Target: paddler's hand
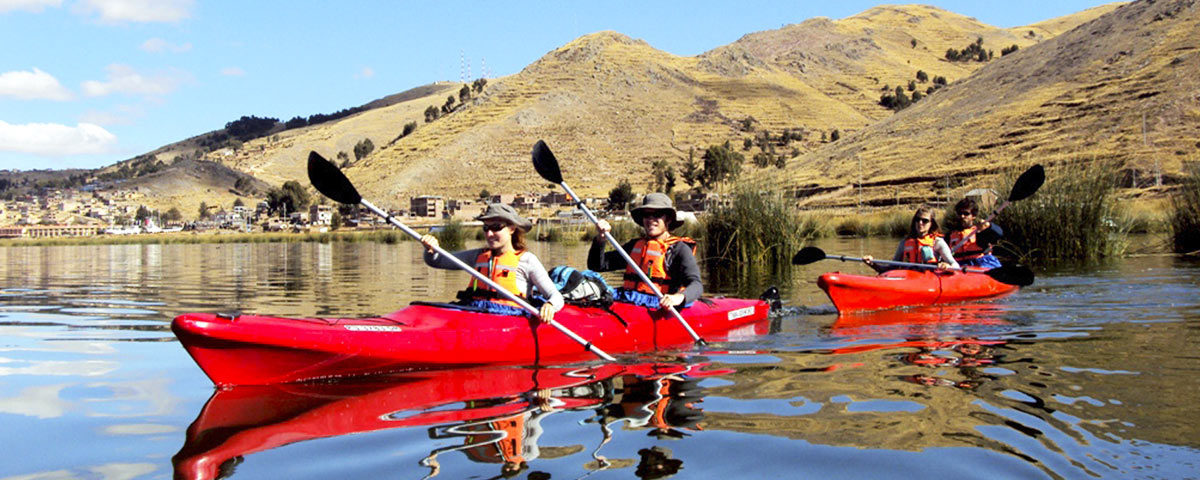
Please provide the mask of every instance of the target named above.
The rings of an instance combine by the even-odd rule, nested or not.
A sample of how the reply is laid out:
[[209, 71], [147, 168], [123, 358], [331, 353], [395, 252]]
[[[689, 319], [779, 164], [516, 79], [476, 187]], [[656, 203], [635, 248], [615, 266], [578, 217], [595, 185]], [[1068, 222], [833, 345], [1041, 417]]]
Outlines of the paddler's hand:
[[541, 307], [539, 311], [539, 318], [542, 323], [549, 323], [553, 320], [554, 316], [558, 309], [552, 304], [546, 301]]
[[660, 308], [674, 307], [682, 304], [685, 300], [685, 296], [681, 293], [675, 294], [668, 294], [663, 297], [660, 301]]
[[937, 270], [941, 271], [945, 271], [951, 267], [949, 263], [945, 262], [938, 262], [937, 266]]
[[432, 253], [436, 250], [439, 245], [439, 241], [436, 237], [432, 235], [426, 234], [421, 237], [420, 240], [425, 247], [428, 253]]
[[869, 266], [874, 266], [873, 263], [873, 256], [869, 255], [863, 255], [865, 256], [861, 257], [863, 263]]
[[611, 231], [611, 225], [605, 220], [598, 220], [596, 223], [597, 231], [597, 235], [594, 240], [595, 242], [600, 243], [604, 242], [606, 238], [606, 234]]

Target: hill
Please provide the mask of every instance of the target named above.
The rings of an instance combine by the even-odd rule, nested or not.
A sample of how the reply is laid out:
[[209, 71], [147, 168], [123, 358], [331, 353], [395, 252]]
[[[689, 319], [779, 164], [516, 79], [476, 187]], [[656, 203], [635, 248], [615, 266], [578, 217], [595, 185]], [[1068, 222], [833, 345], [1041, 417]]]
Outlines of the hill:
[[[933, 196], [933, 182], [946, 178], [970, 179], [1008, 165], [1038, 162], [1051, 164], [1078, 158], [1119, 158], [1124, 162], [1132, 186], [1148, 186], [1163, 174], [1169, 181], [1200, 148], [1200, 101], [1194, 72], [1200, 69], [1197, 38], [1199, 16], [1194, 1], [1140, 1], [1122, 6], [1054, 38], [1000, 58], [971, 75], [900, 112], [789, 164], [785, 174], [763, 179], [776, 187], [795, 190], [799, 196], [833, 191], [863, 179], [865, 202], [876, 205], [922, 201]], [[851, 205], [858, 199], [828, 194], [817, 203], [828, 205]]]

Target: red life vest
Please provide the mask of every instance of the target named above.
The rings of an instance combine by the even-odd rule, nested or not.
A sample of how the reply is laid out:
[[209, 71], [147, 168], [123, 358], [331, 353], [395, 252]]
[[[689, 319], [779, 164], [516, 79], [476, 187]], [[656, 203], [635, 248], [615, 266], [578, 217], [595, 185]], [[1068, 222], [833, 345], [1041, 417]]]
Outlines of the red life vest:
[[467, 449], [465, 453], [470, 457], [478, 461], [493, 463], [498, 461], [505, 463], [520, 463], [526, 461], [524, 457], [525, 421], [526, 417], [524, 413], [487, 422], [486, 426], [480, 425], [472, 429], [488, 429], [492, 432], [503, 432], [503, 437], [495, 441], [487, 441], [488, 435], [478, 439], [473, 435], [467, 435], [464, 442], [468, 445], [478, 440], [485, 440], [485, 443]]
[[[986, 254], [990, 253], [991, 247], [985, 249], [979, 246], [976, 242], [976, 235], [978, 232], [974, 229], [969, 228], [959, 231], [952, 232], [949, 237], [949, 243], [952, 245], [960, 245], [952, 251], [956, 259], [960, 261], [976, 259]], [[970, 235], [964, 240], [964, 236], [970, 231]]]
[[[525, 293], [518, 288], [517, 280], [519, 259], [524, 250], [516, 250], [505, 253], [497, 257], [493, 257], [491, 250], [483, 249], [476, 259], [474, 268], [482, 274], [506, 290], [521, 298], [525, 298]], [[468, 290], [474, 292], [480, 298], [485, 298], [494, 302], [515, 307], [520, 306], [514, 302], [503, 297], [488, 285], [473, 277], [468, 286]]]
[[[630, 252], [630, 257], [658, 288], [664, 294], [668, 293], [668, 276], [665, 264], [666, 253], [675, 243], [682, 242], [690, 246], [694, 255], [696, 248], [696, 243], [692, 238], [670, 236], [665, 240], [639, 239]], [[644, 293], [653, 294], [653, 290], [649, 286], [642, 282], [632, 266], [627, 266], [624, 276], [623, 288], [630, 290], [636, 290]]]
[[922, 247], [928, 247], [932, 248], [941, 236], [940, 234], [927, 234], [918, 239], [906, 238], [904, 242], [902, 261], [910, 263], [929, 263], [933, 264], [937, 263], [936, 254], [933, 259], [927, 260], [923, 259], [921, 255]]

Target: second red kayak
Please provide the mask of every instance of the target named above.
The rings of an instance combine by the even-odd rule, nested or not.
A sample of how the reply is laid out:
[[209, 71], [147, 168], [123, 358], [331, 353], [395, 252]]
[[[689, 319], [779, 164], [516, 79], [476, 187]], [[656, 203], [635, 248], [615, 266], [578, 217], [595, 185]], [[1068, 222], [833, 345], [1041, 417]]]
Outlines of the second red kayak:
[[[587, 350], [552, 327], [523, 316], [498, 315], [455, 308], [447, 304], [417, 304], [381, 317], [352, 319], [290, 318], [249, 315], [227, 316], [205, 313], [184, 314], [175, 319], [171, 328], [196, 363], [218, 386], [286, 383], [314, 379], [411, 370], [489, 365], [532, 365], [595, 358]], [[691, 336], [666, 312], [616, 302], [608, 309], [567, 306], [554, 319], [609, 353], [642, 352], [692, 345]], [[719, 298], [697, 302], [680, 312], [700, 335], [712, 340], [748, 337], [765, 333], [768, 304], [762, 300]]]
[[838, 272], [825, 273], [818, 278], [818, 285], [829, 297], [840, 313], [914, 306], [940, 305], [999, 297], [1015, 292], [1019, 287], [999, 282], [982, 273], [949, 271], [943, 272], [928, 270], [892, 270], [876, 276], [855, 275]]

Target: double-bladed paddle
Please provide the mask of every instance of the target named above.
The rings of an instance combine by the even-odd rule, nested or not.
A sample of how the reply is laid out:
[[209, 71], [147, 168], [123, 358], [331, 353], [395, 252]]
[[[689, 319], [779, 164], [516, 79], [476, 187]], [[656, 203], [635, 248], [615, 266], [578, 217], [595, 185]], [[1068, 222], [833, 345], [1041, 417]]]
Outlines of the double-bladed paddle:
[[[1034, 274], [1029, 268], [1019, 265], [1012, 264], [990, 269], [978, 269], [969, 267], [949, 268], [966, 273], [978, 273], [986, 275], [1001, 283], [1023, 287], [1031, 285], [1034, 281]], [[838, 255], [827, 255], [821, 248], [809, 246], [803, 248], [794, 255], [792, 261], [793, 265], [807, 265], [821, 260], [830, 259], [844, 261], [862, 261], [863, 258]], [[872, 261], [877, 264], [895, 266], [911, 269], [937, 269], [935, 265], [895, 261], [877, 260]]]
[[[344, 204], [361, 204], [372, 212], [384, 218], [390, 223], [418, 241], [422, 236], [395, 218], [362, 198], [348, 178], [333, 164], [314, 151], [308, 157], [308, 174], [310, 181], [317, 190], [331, 199]], [[453, 255], [439, 247], [433, 247], [436, 251], [462, 269], [532, 314], [538, 315], [539, 311], [528, 303], [497, 284]], [[614, 358], [556, 321], [550, 319], [549, 324], [583, 346], [592, 353], [607, 361], [615, 361]]]
[[[532, 160], [536, 171], [547, 181], [558, 184], [563, 187], [567, 194], [594, 224], [598, 224], [598, 220], [583, 202], [563, 180], [558, 161], [544, 141], [540, 140], [534, 146], [532, 152]], [[608, 231], [604, 233], [606, 239], [638, 275], [640, 280], [650, 287], [655, 295], [662, 301], [664, 295], [624, 250], [620, 244]], [[676, 318], [697, 344], [707, 344], [693, 329], [675, 308], [667, 305], [667, 310]]]
[[[1013, 202], [1027, 198], [1035, 193], [1043, 184], [1045, 180], [1045, 175], [1043, 167], [1039, 164], [1035, 164], [1020, 175], [1019, 175], [1014, 184], [1007, 199], [988, 216], [985, 222], [990, 222], [1002, 211]], [[975, 225], [971, 227], [962, 238], [949, 247], [952, 253], [961, 247], [976, 229]]]

